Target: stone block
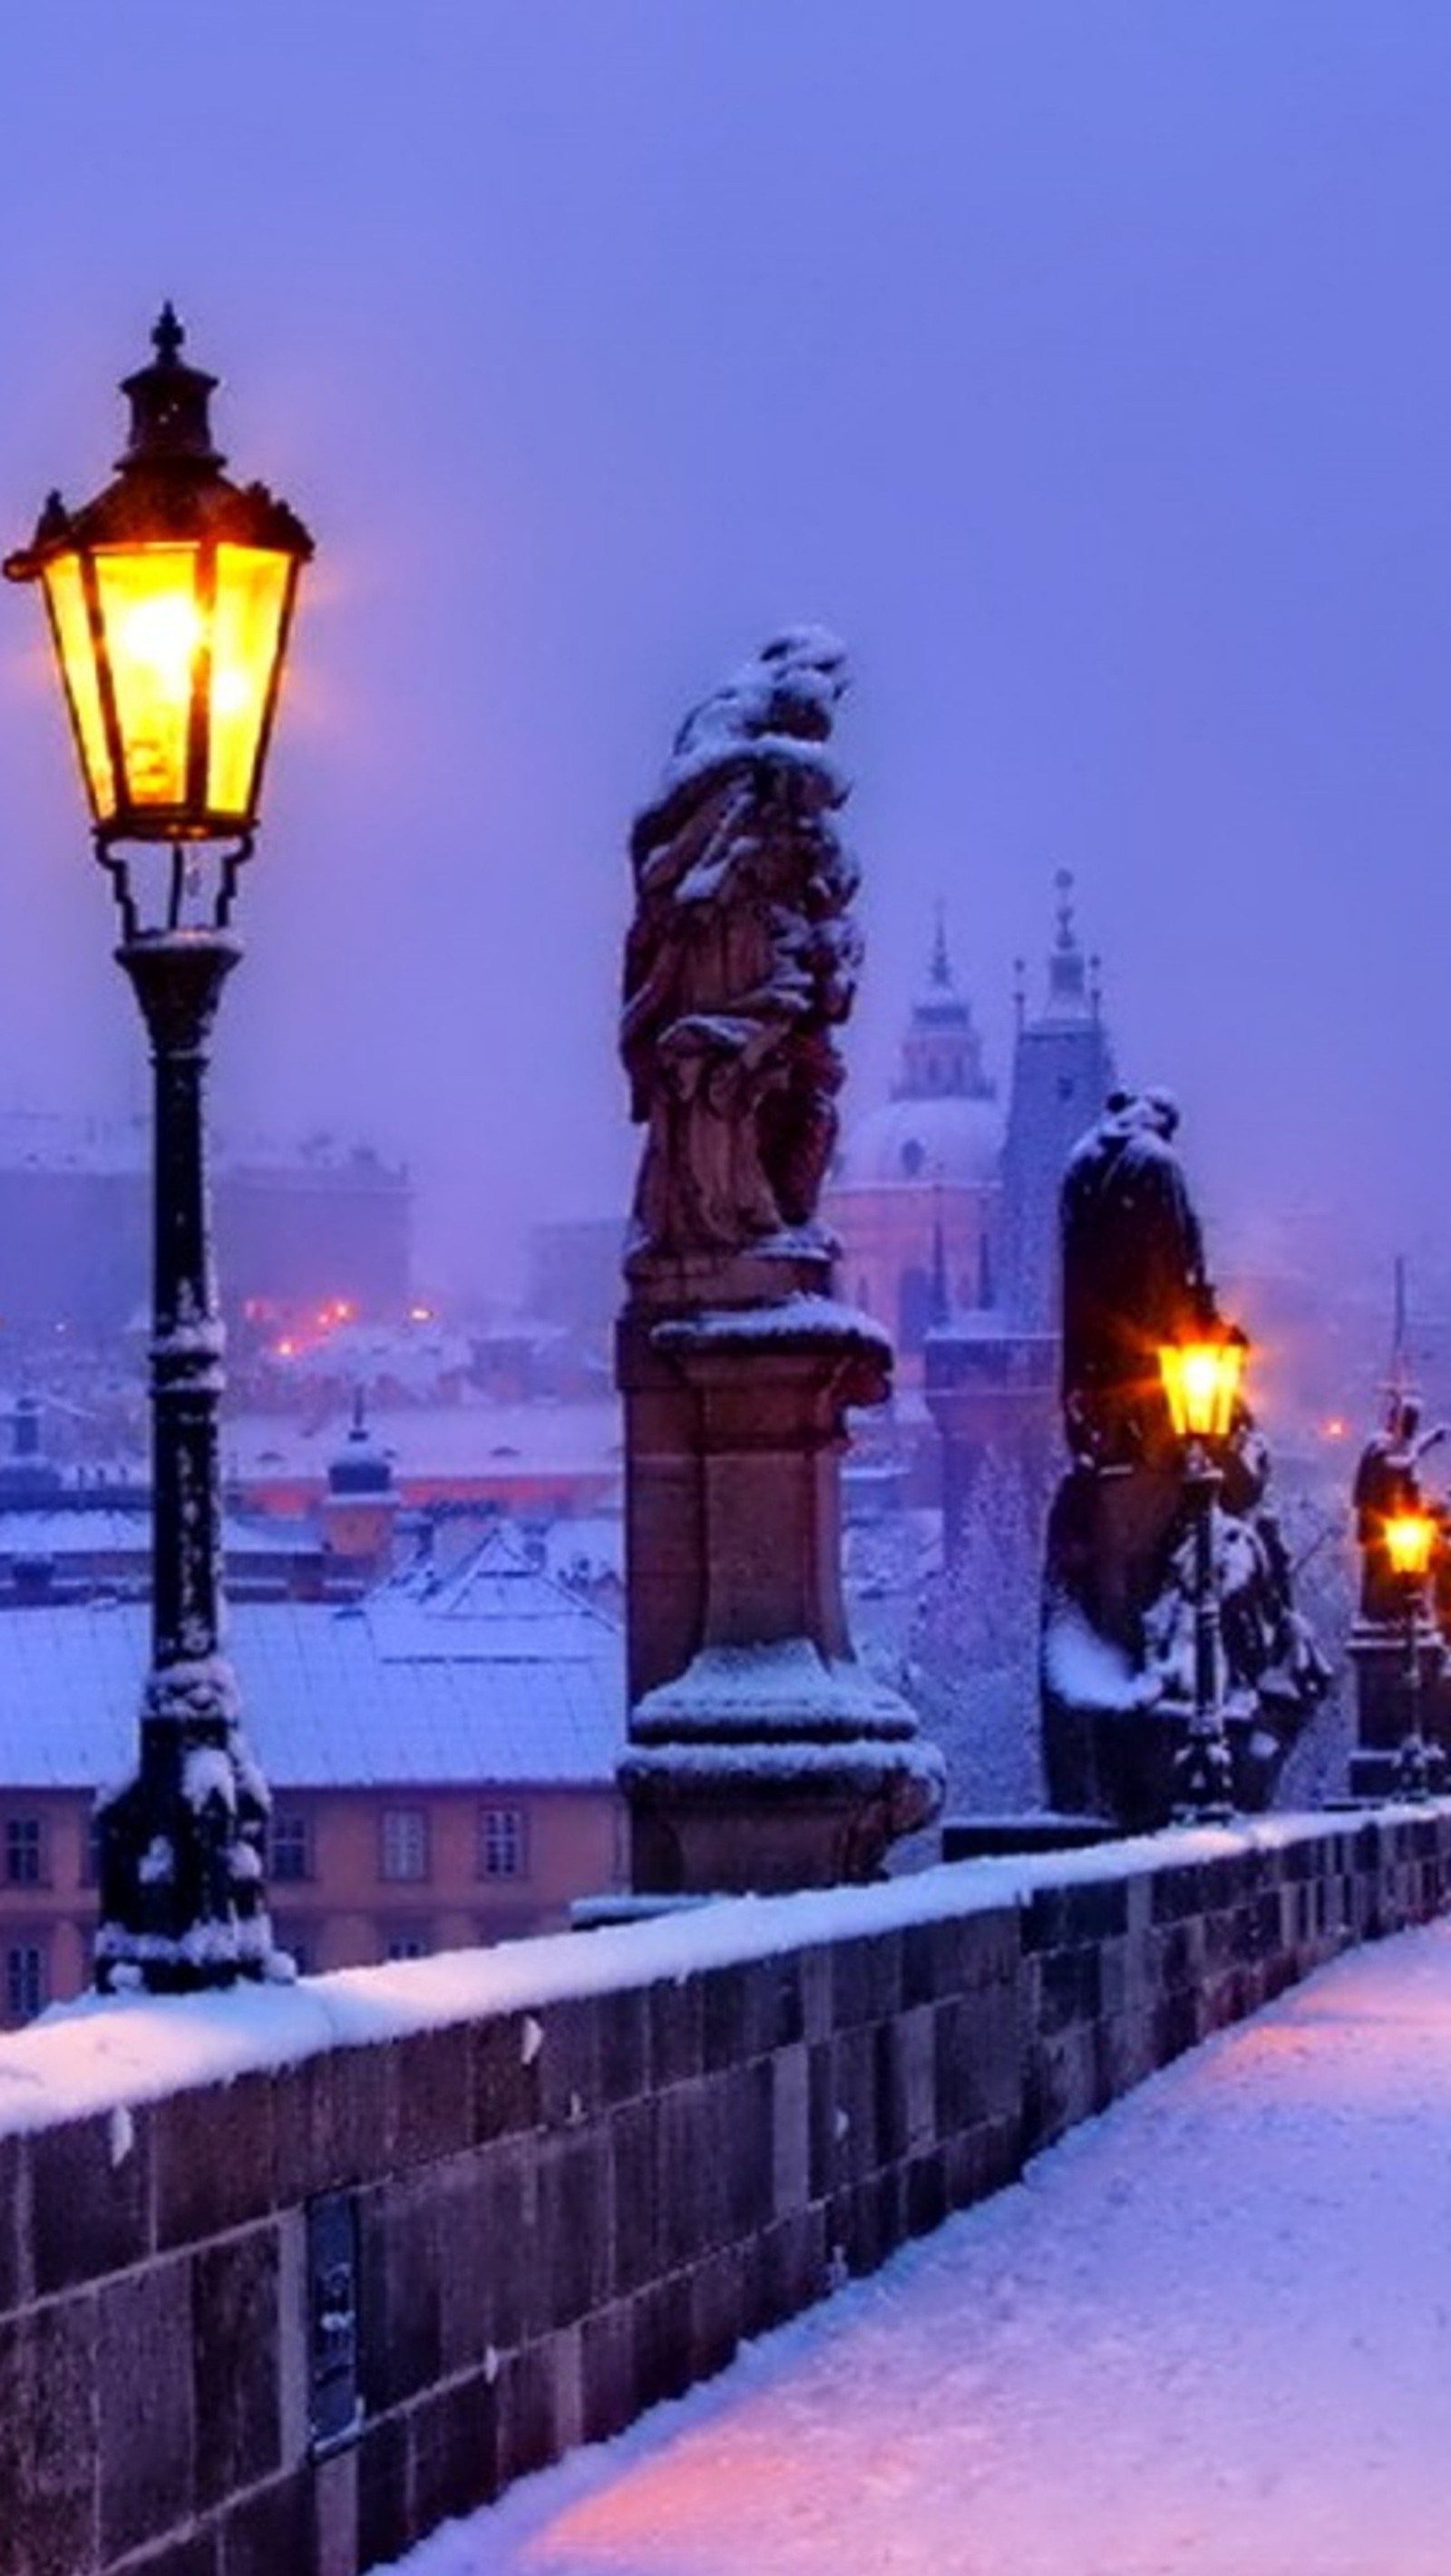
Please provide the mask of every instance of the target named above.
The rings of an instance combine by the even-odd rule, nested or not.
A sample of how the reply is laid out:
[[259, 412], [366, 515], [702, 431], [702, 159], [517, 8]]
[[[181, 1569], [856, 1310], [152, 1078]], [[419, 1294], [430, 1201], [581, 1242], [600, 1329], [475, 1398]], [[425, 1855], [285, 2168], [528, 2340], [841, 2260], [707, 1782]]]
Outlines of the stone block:
[[266, 2225], [199, 2250], [192, 2259], [191, 2336], [194, 2365], [194, 2415], [197, 2439], [197, 2499], [203, 2510], [281, 2470], [280, 2393], [279, 2245], [275, 2226]]
[[608, 2298], [611, 2284], [612, 2189], [608, 2136], [600, 2127], [546, 2136], [538, 2145], [538, 2230], [533, 2251], [541, 2273], [541, 2322], [547, 2330], [568, 2326]]
[[1092, 2025], [1079, 2025], [1030, 2047], [1024, 2078], [1022, 2114], [1024, 2146], [1029, 2153], [1050, 2144], [1101, 2106], [1107, 2095], [1101, 2095], [1097, 2033]]
[[581, 2371], [581, 2437], [586, 2443], [609, 2438], [626, 2428], [636, 2414], [633, 2307], [630, 2302], [620, 2299], [584, 2318], [580, 2331]]
[[759, 2057], [722, 2075], [717, 2082], [720, 2152], [724, 2168], [723, 2232], [727, 2240], [740, 2240], [770, 2223], [774, 2214], [773, 2086], [771, 2060]]
[[543, 2025], [541, 2017], [522, 2013], [489, 2018], [472, 2026], [471, 2132], [475, 2142], [488, 2141], [538, 2127], [541, 2119], [541, 2068]]
[[274, 2199], [278, 2207], [295, 2206], [324, 2191], [377, 2179], [385, 2168], [390, 2119], [390, 2048], [379, 2045], [326, 2052], [277, 2071], [273, 2081]]
[[439, 2220], [445, 2193], [427, 2171], [358, 2194], [359, 2303], [359, 2377], [368, 2413], [383, 2413], [415, 2396], [439, 2376], [442, 2346], [442, 2246]]
[[797, 1953], [801, 2013], [801, 2037], [808, 2042], [823, 2040], [831, 2034], [834, 2018], [833, 1962], [830, 1947], [818, 1945]]
[[99, 2396], [100, 2535], [103, 2563], [189, 2525], [196, 2505], [197, 2435], [193, 2380], [191, 2264], [180, 2258], [111, 2280], [99, 2292], [98, 2390]]
[[901, 2007], [903, 1980], [902, 1940], [899, 1932], [887, 1931], [868, 1938], [838, 1942], [832, 1950], [832, 2002], [834, 2027], [840, 2032], [865, 2023], [884, 2020]]
[[745, 2260], [743, 2248], [733, 2245], [706, 2257], [690, 2274], [690, 2348], [692, 2380], [698, 2381], [715, 2375], [734, 2359], [743, 2333]]
[[94, 2565], [97, 2533], [96, 2303], [88, 2296], [59, 2300], [0, 2324], [0, 2576], [75, 2576]]
[[388, 2052], [388, 2169], [399, 2171], [454, 2155], [470, 2141], [473, 2041], [471, 2026], [461, 2024], [412, 2033], [396, 2041]]
[[1188, 1985], [1181, 1985], [1161, 1995], [1150, 2017], [1155, 2066], [1163, 2066], [1196, 2044], [1202, 2034], [1198, 1990]]
[[667, 2270], [674, 2270], [695, 2260], [724, 2240], [726, 2207], [724, 2148], [719, 2128], [719, 2088], [702, 2079], [691, 2085], [676, 2086], [661, 2096], [657, 2106], [654, 2190], [658, 2213], [658, 2257]]
[[[115, 2118], [103, 2116], [34, 2132], [28, 2141], [31, 2194], [31, 2244], [35, 2290], [43, 2298], [72, 2285], [97, 2280], [141, 2260], [150, 2249], [150, 2125], [144, 2113]], [[215, 2134], [209, 2152], [216, 2158]]]
[[1202, 1866], [1195, 1864], [1181, 1865], [1155, 1870], [1151, 1877], [1152, 1897], [1152, 1920], [1159, 1925], [1169, 1925], [1204, 1912]]
[[0, 2137], [0, 2318], [33, 2296], [32, 2250], [34, 2234], [30, 2195], [32, 2141], [19, 2135]]
[[515, 2479], [550, 2465], [558, 2455], [555, 2422], [555, 2398], [550, 2342], [541, 2340], [503, 2358], [494, 2387], [496, 2415], [497, 2471], [500, 2491]]
[[631, 1987], [593, 1997], [597, 2031], [598, 2106], [610, 2108], [642, 2098], [651, 2082], [649, 2013], [646, 1988]]
[[423, 2397], [405, 2416], [409, 2443], [411, 2524], [414, 2535], [424, 2535], [446, 2519], [463, 2516], [492, 2499], [498, 2493], [498, 2430], [494, 2388], [482, 2371]]
[[538, 2055], [540, 2121], [552, 2129], [573, 2127], [595, 2116], [599, 2101], [599, 2026], [594, 1997], [586, 1996], [553, 2002], [537, 2016], [543, 2035]]
[[659, 2103], [649, 2099], [623, 2107], [610, 2118], [608, 2133], [612, 2184], [611, 2240], [612, 2252], [611, 2293], [619, 2299], [642, 2287], [659, 2269], [660, 2214], [657, 2190]]
[[274, 2205], [274, 2081], [269, 2073], [242, 2076], [232, 2083], [177, 2094], [157, 2104], [152, 2118], [156, 2243], [161, 2251], [196, 2242], [268, 2216]]
[[765, 2046], [764, 2026], [768, 2017], [763, 2007], [765, 1988], [754, 1963], [739, 1963], [709, 1970], [700, 1977], [702, 2057], [703, 2070], [710, 2074], [740, 2065]]
[[875, 2170], [881, 2161], [879, 2138], [878, 2032], [872, 2025], [858, 2025], [839, 2032], [832, 2050], [832, 2094], [830, 2117], [835, 2153], [831, 2169], [833, 2189], [860, 2181]]
[[770, 2060], [772, 2105], [772, 2217], [779, 2220], [805, 2205], [809, 2195], [810, 2171], [809, 2061], [807, 2047], [797, 2044], [783, 2049]]
[[832, 2197], [828, 2213], [828, 2236], [837, 2255], [854, 2278], [877, 2271], [907, 2236], [905, 2177], [898, 2170], [884, 2170], [854, 2184]]
[[934, 2065], [937, 2132], [942, 2140], [976, 2125], [981, 2119], [1017, 2113], [1021, 2084], [1021, 2048], [1016, 1994], [1007, 1988], [992, 1994], [950, 1999], [937, 2006], [934, 2016]]
[[1032, 1963], [1032, 1983], [1037, 1985], [1036, 1999], [1029, 1984], [1028, 2014], [1044, 2037], [1097, 2017], [1102, 2007], [1099, 1953], [1094, 1947], [1079, 1946], [1045, 1951]]
[[355, 2454], [357, 2463], [358, 2565], [367, 2569], [383, 2566], [402, 2556], [415, 2536], [409, 2515], [407, 2418], [401, 2412], [366, 2425]]
[[692, 2360], [691, 2282], [688, 2274], [682, 2270], [649, 2285], [637, 2295], [634, 2308], [634, 2347], [637, 2404], [643, 2410], [664, 2400], [681, 2396], [690, 2384]]
[[310, 2477], [314, 2576], [353, 2576], [361, 2563], [358, 2552], [359, 2509], [358, 2504], [359, 2476], [357, 2450], [351, 2446], [302, 2471], [303, 2478]]
[[694, 1977], [663, 1981], [648, 1988], [646, 2002], [652, 2083], [657, 2091], [698, 2078], [704, 2068], [702, 1980]]
[[818, 2203], [776, 2223], [749, 2247], [743, 2289], [745, 2331], [753, 2335], [769, 2331], [823, 2297], [828, 2281], [828, 2247], [825, 2203]]
[[954, 2210], [972, 2206], [1019, 2177], [1025, 2152], [1018, 2120], [992, 2119], [946, 2142], [942, 2151], [943, 2174], [948, 2208]]
[[[313, 2472], [304, 2466], [247, 2495], [224, 2516], [222, 2531], [222, 2576], [295, 2576], [330, 2576], [338, 2561], [334, 2555], [330, 2566], [322, 2559], [314, 2513]], [[352, 2461], [323, 2464], [352, 2476]]]
[[904, 2171], [905, 2200], [904, 2217], [908, 2234], [915, 2237], [930, 2232], [942, 2223], [948, 2213], [948, 2205], [945, 2153], [939, 2149], [912, 2156]]

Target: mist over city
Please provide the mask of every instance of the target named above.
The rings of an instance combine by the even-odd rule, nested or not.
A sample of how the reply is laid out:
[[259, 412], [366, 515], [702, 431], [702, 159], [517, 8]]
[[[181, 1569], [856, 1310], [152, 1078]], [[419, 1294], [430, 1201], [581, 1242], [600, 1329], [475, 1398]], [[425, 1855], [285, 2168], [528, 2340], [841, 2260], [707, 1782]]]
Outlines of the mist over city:
[[[199, 12], [185, 0], [57, 0], [0, 30], [10, 121], [0, 265], [12, 350], [0, 459], [15, 544], [51, 486], [94, 487], [120, 444], [115, 380], [139, 363], [160, 300], [175, 299], [195, 362], [220, 373], [219, 443], [298, 502], [318, 535], [217, 1072], [221, 1129], [287, 1143], [320, 1130], [369, 1141], [415, 1173], [420, 1284], [517, 1296], [531, 1222], [623, 1210], [633, 1149], [613, 1044], [629, 831], [685, 711], [783, 623], [816, 619], [845, 639], [854, 678], [840, 728], [868, 949], [846, 1114], [881, 1096], [940, 902], [997, 1080], [1007, 1077], [1015, 958], [1041, 978], [1058, 867], [1071, 868], [1125, 1073], [1178, 1093], [1185, 1149], [1226, 1246], [1307, 1243], [1386, 1282], [1395, 1251], [1432, 1273], [1446, 1249], [1431, 1137], [1451, 1066], [1442, 956], [1448, 846], [1446, 492], [1451, 365], [1435, 322], [1451, 187], [1443, 155], [1451, 29], [1437, 6], [865, 8], [804, 0], [762, 13], [660, 0], [567, 0], [547, 10], [455, 0], [261, 0]], [[108, 1115], [145, 1098], [37, 622], [14, 597], [0, 642], [8, 968], [0, 1088], [6, 1106]]]

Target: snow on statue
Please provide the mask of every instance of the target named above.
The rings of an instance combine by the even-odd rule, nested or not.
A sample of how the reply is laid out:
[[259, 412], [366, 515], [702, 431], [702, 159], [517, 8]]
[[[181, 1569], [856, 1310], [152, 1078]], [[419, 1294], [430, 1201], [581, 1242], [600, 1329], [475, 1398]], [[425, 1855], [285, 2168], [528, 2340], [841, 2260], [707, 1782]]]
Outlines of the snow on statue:
[[677, 736], [659, 798], [637, 818], [630, 843], [636, 906], [625, 953], [621, 1050], [631, 1086], [632, 1117], [647, 1129], [633, 1212], [632, 1251], [649, 1255], [728, 1251], [814, 1227], [818, 1195], [833, 1153], [843, 1069], [836, 1033], [850, 1010], [861, 949], [850, 908], [858, 880], [834, 820], [847, 791], [827, 747], [847, 675], [841, 646], [818, 629], [800, 629], [781, 635], [689, 716]]

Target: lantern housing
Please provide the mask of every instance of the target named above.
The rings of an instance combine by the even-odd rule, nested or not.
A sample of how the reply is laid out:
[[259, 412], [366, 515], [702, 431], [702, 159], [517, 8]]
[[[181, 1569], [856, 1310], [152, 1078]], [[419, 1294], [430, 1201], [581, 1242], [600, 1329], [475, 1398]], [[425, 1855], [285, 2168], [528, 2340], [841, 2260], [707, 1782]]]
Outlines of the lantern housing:
[[1423, 1581], [1429, 1569], [1437, 1525], [1429, 1513], [1415, 1509], [1387, 1516], [1382, 1525], [1382, 1535], [1392, 1572], [1410, 1581]]
[[1236, 1328], [1215, 1335], [1203, 1334], [1194, 1339], [1162, 1346], [1159, 1353], [1160, 1372], [1173, 1426], [1179, 1438], [1213, 1442], [1225, 1440], [1232, 1429], [1247, 1350], [1246, 1338]]
[[169, 303], [153, 331], [154, 360], [122, 382], [131, 406], [130, 436], [115, 479], [98, 497], [71, 510], [52, 492], [29, 545], [4, 561], [7, 578], [42, 583], [99, 852], [121, 842], [251, 840], [300, 568], [314, 547], [296, 514], [258, 483], [241, 488], [227, 479], [209, 429], [209, 398], [218, 380], [180, 357], [184, 334]]

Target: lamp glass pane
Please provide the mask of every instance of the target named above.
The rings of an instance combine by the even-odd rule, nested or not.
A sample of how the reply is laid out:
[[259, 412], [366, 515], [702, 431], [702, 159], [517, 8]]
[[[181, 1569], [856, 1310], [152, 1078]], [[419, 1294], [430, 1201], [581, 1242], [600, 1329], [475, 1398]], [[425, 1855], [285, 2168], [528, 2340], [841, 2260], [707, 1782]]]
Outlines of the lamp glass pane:
[[96, 579], [125, 767], [127, 800], [132, 807], [181, 807], [186, 799], [190, 707], [203, 622], [197, 596], [197, 547], [190, 545], [146, 545], [96, 552]]
[[44, 567], [45, 591], [80, 759], [95, 820], [106, 821], [115, 810], [115, 793], [102, 710], [91, 627], [87, 611], [79, 557], [74, 553], [55, 556]]
[[212, 643], [207, 804], [212, 813], [241, 816], [251, 814], [257, 785], [256, 770], [272, 688], [292, 561], [286, 554], [223, 543], [217, 548]]

